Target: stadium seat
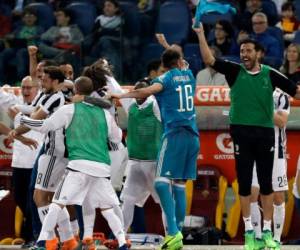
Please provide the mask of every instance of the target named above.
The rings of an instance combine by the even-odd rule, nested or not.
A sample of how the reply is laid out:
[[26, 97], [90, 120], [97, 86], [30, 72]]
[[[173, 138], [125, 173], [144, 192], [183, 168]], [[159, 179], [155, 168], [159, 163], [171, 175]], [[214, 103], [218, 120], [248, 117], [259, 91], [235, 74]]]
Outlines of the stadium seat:
[[190, 11], [185, 1], [165, 1], [161, 6], [159, 12], [156, 28], [156, 33], [163, 33], [166, 37], [167, 41], [171, 44], [173, 43], [182, 44], [188, 39], [189, 31], [190, 31], [191, 23]]
[[70, 4], [66, 7], [72, 14], [72, 23], [73, 23], [77, 24], [84, 35], [90, 34], [92, 30], [94, 25], [95, 20], [97, 16], [96, 9], [91, 3], [85, 2], [76, 2]]
[[202, 59], [200, 53], [199, 44], [190, 43], [185, 45], [183, 50], [184, 52], [184, 56], [185, 60], [189, 63], [189, 67], [192, 71], [195, 77], [199, 70], [200, 70], [203, 68], [203, 64]]
[[52, 7], [49, 4], [45, 3], [30, 3], [32, 4], [28, 4], [27, 7], [32, 8], [37, 12], [38, 22], [38, 24], [42, 26], [45, 30], [49, 29], [51, 26], [55, 25], [55, 19]]
[[10, 6], [4, 3], [0, 3], [0, 13], [5, 16], [11, 16], [11, 12], [12, 10]]
[[161, 55], [162, 54], [164, 50], [162, 46], [157, 43], [151, 43], [147, 45], [142, 49], [142, 59], [143, 65], [147, 65], [150, 61], [158, 59], [160, 59]]
[[300, 31], [297, 31], [295, 34], [295, 36], [293, 42], [293, 43], [300, 44]]
[[268, 22], [270, 26], [275, 26], [278, 21], [278, 16], [276, 4], [272, 1], [262, 1], [262, 9], [264, 13], [268, 16]]
[[295, 7], [296, 10], [295, 13], [298, 20], [300, 19], [300, 1], [294, 1], [293, 3]]
[[123, 28], [123, 35], [131, 39], [136, 38], [140, 35], [140, 18], [137, 6], [135, 3], [131, 2], [120, 2], [120, 7], [123, 14], [124, 25]]
[[222, 56], [222, 59], [234, 62], [239, 63], [241, 62], [240, 57], [236, 56], [232, 56], [234, 55], [230, 56]]
[[222, 20], [226, 20], [231, 23], [233, 22], [233, 14], [230, 12], [229, 12], [225, 14], [220, 14], [212, 12], [210, 13], [204, 14], [201, 18], [201, 22], [206, 25], [213, 26], [214, 26], [217, 21]]
[[267, 32], [275, 38], [280, 42], [280, 45], [283, 49], [284, 48], [284, 44], [283, 33], [281, 29], [277, 27], [270, 26], [267, 28]]
[[186, 57], [197, 57], [201, 59], [201, 57], [199, 45], [198, 43], [188, 43], [186, 44], [185, 45], [183, 49], [184, 55]]

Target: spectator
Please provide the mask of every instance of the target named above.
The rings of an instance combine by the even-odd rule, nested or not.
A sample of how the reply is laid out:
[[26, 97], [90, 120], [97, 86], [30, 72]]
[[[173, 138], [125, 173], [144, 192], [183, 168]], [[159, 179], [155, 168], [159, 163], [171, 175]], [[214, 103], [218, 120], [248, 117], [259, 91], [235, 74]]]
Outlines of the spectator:
[[[0, 39], [3, 39], [5, 36], [6, 35], [11, 32], [11, 27], [12, 25], [10, 16], [7, 16], [4, 10], [3, 11], [3, 6], [0, 5], [0, 24], [1, 22], [0, 31]], [[4, 47], [4, 46], [3, 42], [1, 42], [0, 48], [0, 52]]]
[[[223, 86], [227, 85], [227, 82], [224, 75], [214, 70], [214, 69], [207, 65], [205, 68], [199, 71], [196, 77], [196, 81], [197, 85], [219, 85]], [[210, 46], [210, 50], [215, 57], [221, 57], [222, 54], [218, 48], [214, 46]]]
[[214, 32], [214, 39], [208, 43], [210, 46], [213, 45], [215, 46], [221, 51], [222, 55], [238, 55], [239, 53], [239, 49], [235, 41], [234, 36], [234, 31], [231, 24], [226, 20], [220, 20], [216, 22]]
[[284, 39], [287, 44], [288, 44], [294, 39], [296, 31], [298, 30], [300, 26], [299, 27], [300, 24], [295, 15], [295, 8], [292, 2], [287, 2], [283, 4], [281, 9], [282, 9], [281, 19], [277, 24], [276, 26], [280, 28], [283, 31], [284, 35]]
[[102, 14], [96, 18], [94, 28], [94, 33], [93, 37], [92, 48], [90, 52], [90, 56], [94, 59], [97, 59], [101, 57], [108, 59], [111, 64], [113, 65], [116, 78], [120, 77], [121, 66], [120, 55], [119, 57], [120, 49], [120, 39], [121, 15], [119, 3], [117, 0], [105, 0]]
[[22, 20], [23, 24], [18, 28], [11, 33], [5, 36], [5, 48], [0, 54], [0, 82], [7, 81], [8, 62], [12, 62], [16, 67], [16, 71], [17, 79], [21, 80], [27, 73], [28, 69], [28, 61], [27, 46], [37, 44], [40, 36], [43, 31], [42, 27], [41, 27], [36, 24], [37, 20], [37, 16], [33, 9], [25, 8], [22, 16]]
[[282, 5], [288, 1], [290, 0], [271, 0], [275, 3], [277, 10], [278, 14], [281, 14], [282, 9]]
[[288, 78], [297, 84], [300, 84], [300, 45], [294, 44], [292, 43], [288, 46], [282, 67], [280, 69], [281, 72], [285, 74]]
[[268, 27], [268, 21], [267, 17], [264, 13], [260, 12], [258, 12], [253, 15], [252, 19], [253, 33], [247, 33], [243, 31], [240, 32], [238, 36], [238, 43], [239, 43], [246, 38], [250, 37], [254, 39], [260, 44], [264, 47], [265, 53], [264, 63], [269, 64], [274, 67], [278, 68], [278, 65], [281, 65], [283, 56], [283, 49], [279, 41], [267, 31]]
[[262, 12], [266, 14], [270, 23], [270, 25], [274, 25], [277, 23], [278, 17], [277, 10], [274, 14], [271, 9], [263, 8], [262, 0], [247, 0], [246, 3], [246, 7], [245, 11], [241, 13], [242, 14], [236, 16], [236, 26], [237, 26], [239, 30], [241, 30], [245, 31], [249, 33], [252, 31], [252, 27], [251, 20], [253, 15], [257, 12]]
[[39, 49], [42, 54], [44, 58], [55, 58], [58, 62], [65, 61], [69, 61], [73, 60], [74, 62], [74, 58], [70, 52], [78, 52], [80, 48], [80, 44], [83, 39], [83, 35], [82, 33], [76, 24], [70, 24], [71, 20], [71, 13], [66, 9], [60, 9], [55, 13], [56, 19], [56, 25], [49, 28], [46, 32], [41, 35], [41, 39], [42, 41], [40, 45], [39, 44]]

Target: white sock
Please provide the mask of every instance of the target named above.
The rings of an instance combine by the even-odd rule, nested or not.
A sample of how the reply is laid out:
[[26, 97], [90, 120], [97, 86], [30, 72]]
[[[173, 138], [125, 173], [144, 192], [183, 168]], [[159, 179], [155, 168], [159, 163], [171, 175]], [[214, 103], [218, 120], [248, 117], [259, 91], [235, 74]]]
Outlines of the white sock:
[[110, 228], [117, 239], [120, 247], [121, 246], [122, 246], [127, 243], [126, 242], [125, 238], [125, 234], [123, 230], [123, 226], [118, 216], [114, 213], [114, 209], [106, 209], [108, 210], [101, 211], [101, 212], [103, 216], [107, 221], [109, 225]]
[[42, 228], [39, 236], [38, 241], [45, 240], [50, 240], [54, 238], [55, 236], [54, 229], [57, 223], [58, 217], [61, 211], [62, 210], [60, 206], [54, 203], [51, 203], [49, 207], [49, 210], [47, 216], [46, 216], [42, 225]]
[[132, 223], [134, 215], [134, 209], [135, 205], [129, 201], [125, 199], [123, 202], [122, 209], [123, 214], [124, 218], [124, 231], [127, 232]]
[[273, 220], [274, 228], [274, 240], [280, 242], [285, 219], [285, 203], [283, 202], [282, 204], [278, 206], [274, 204]]
[[79, 235], [79, 227], [78, 220], [76, 219], [72, 221], [70, 221], [72, 229], [73, 235], [75, 236]]
[[245, 231], [253, 230], [253, 227], [251, 221], [251, 216], [247, 217], [243, 217], [243, 219], [245, 226]]
[[254, 202], [252, 203], [251, 204], [251, 220], [253, 228], [255, 232], [256, 238], [262, 239], [261, 238], [261, 213], [258, 204], [258, 202]]
[[118, 205], [113, 207], [114, 212], [119, 218], [123, 227], [124, 230], [124, 218], [122, 210], [120, 206]]
[[263, 224], [264, 222], [263, 231], [267, 230], [272, 231], [271, 228], [271, 222], [273, 221], [269, 220], [267, 221], [266, 219], [265, 221], [264, 219]]
[[60, 237], [60, 241], [63, 242], [64, 242], [73, 238], [74, 237], [71, 226], [70, 221], [70, 216], [65, 206], [61, 211], [58, 216], [57, 222], [58, 226], [58, 232]]
[[83, 219], [84, 225], [84, 234], [83, 238], [88, 238], [86, 237], [92, 238], [93, 236], [93, 232], [95, 219], [96, 215], [95, 208], [92, 207], [88, 202], [84, 202], [82, 206]]
[[40, 207], [37, 208], [40, 220], [43, 225], [43, 222], [47, 214], [49, 209], [49, 205], [44, 206]]
[[164, 229], [165, 236], [169, 234], [168, 233], [167, 222], [166, 217], [163, 211], [162, 212], [162, 221]]

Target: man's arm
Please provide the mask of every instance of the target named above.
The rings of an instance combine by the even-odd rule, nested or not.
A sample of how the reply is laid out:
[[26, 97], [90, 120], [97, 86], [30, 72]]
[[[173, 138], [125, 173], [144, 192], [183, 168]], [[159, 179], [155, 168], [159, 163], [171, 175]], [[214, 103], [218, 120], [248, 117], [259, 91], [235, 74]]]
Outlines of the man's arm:
[[214, 65], [215, 59], [215, 58], [210, 50], [206, 40], [203, 27], [201, 23], [200, 24], [199, 28], [194, 28], [193, 26], [193, 29], [197, 35], [199, 42], [200, 52], [203, 60], [205, 64], [210, 66]]
[[288, 112], [281, 110], [279, 110], [274, 113], [274, 124], [280, 128], [284, 128], [287, 124], [288, 120]]
[[108, 109], [112, 107], [112, 102], [106, 98], [99, 97], [95, 97], [80, 95], [76, 95], [72, 97], [72, 101], [73, 103], [80, 102], [84, 101], [84, 102], [92, 104], [101, 108]]
[[8, 135], [11, 130], [11, 129], [4, 124], [5, 123], [0, 122], [0, 134], [4, 135]]
[[157, 41], [158, 39], [159, 44], [163, 46], [162, 47], [166, 49], [170, 49], [171, 47], [169, 43], [167, 41], [164, 34], [162, 33], [157, 33], [155, 34]]
[[111, 97], [114, 98], [120, 99], [125, 98], [146, 98], [159, 92], [162, 91], [163, 87], [161, 83], [155, 82], [150, 86], [145, 88], [144, 88], [133, 90], [127, 93], [119, 94], [111, 94]]
[[20, 99], [15, 95], [10, 93], [5, 92], [1, 87], [0, 90], [0, 109], [6, 112], [7, 112], [8, 108], [9, 108], [14, 105], [20, 103]]
[[[31, 117], [33, 121], [40, 120], [42, 120], [46, 118], [47, 117], [47, 113], [41, 108], [38, 109], [38, 110], [32, 113], [30, 117]], [[31, 127], [22, 124], [16, 128], [15, 129], [12, 135], [16, 136], [17, 135], [21, 135], [26, 133], [30, 131]], [[21, 119], [22, 122], [22, 119], [31, 119], [24, 116]]]
[[230, 87], [234, 85], [235, 82], [240, 71], [241, 67], [239, 64], [229, 61], [214, 57], [207, 43], [204, 32], [202, 24], [201, 23], [199, 28], [193, 28], [197, 35], [198, 36], [200, 51], [202, 58], [205, 64], [212, 67], [213, 69], [222, 74], [224, 74], [227, 82]]
[[290, 80], [284, 75], [280, 72], [276, 70], [271, 68], [270, 73], [270, 77], [272, 84], [275, 90], [276, 87], [280, 88], [280, 89], [296, 99], [300, 99], [300, 86], [298, 86]]
[[288, 97], [285, 93], [281, 92], [282, 93], [277, 92], [278, 90], [274, 90], [277, 91], [274, 93], [278, 94], [277, 93], [279, 94], [278, 99], [276, 98], [274, 118], [274, 124], [280, 128], [282, 128], [286, 127], [288, 121], [288, 117], [290, 112], [290, 103]]
[[28, 49], [29, 59], [29, 71], [30, 75], [32, 78], [32, 79], [36, 80], [36, 76], [37, 60], [37, 54], [38, 48], [35, 46], [28, 46], [27, 51]]
[[[44, 120], [33, 119], [25, 116], [24, 115], [21, 119], [21, 124], [26, 127], [33, 130], [43, 133], [49, 133], [47, 132], [52, 131], [65, 127], [67, 127], [70, 123], [72, 119], [74, 111], [74, 106], [75, 105], [71, 104], [70, 105], [66, 105], [61, 107], [48, 118]], [[19, 128], [15, 129], [15, 134], [19, 136]]]
[[[24, 144], [26, 145], [32, 149], [33, 149], [37, 148], [38, 144], [38, 142], [30, 138], [29, 138], [22, 136], [17, 136], [14, 138], [20, 141]], [[9, 135], [9, 134], [12, 129], [11, 129], [4, 124], [5, 123], [0, 122], [0, 136], [1, 134], [5, 135]]]
[[118, 126], [116, 123], [116, 122], [112, 115], [106, 110], [104, 112], [106, 120], [108, 127], [108, 138], [110, 142], [116, 143], [120, 143], [122, 140], [122, 131]]

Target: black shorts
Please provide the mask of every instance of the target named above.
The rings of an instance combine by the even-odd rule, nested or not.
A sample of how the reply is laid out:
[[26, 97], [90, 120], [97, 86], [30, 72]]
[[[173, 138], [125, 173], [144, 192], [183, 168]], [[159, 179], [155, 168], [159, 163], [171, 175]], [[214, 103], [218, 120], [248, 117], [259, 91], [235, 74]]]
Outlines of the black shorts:
[[253, 126], [239, 125], [230, 125], [230, 133], [233, 140], [234, 146], [235, 161], [237, 176], [239, 184], [239, 193], [243, 196], [251, 195], [251, 189], [253, 170], [254, 162], [256, 163], [257, 169], [258, 182], [260, 186], [260, 191], [263, 195], [267, 195], [273, 192], [272, 189], [272, 176], [274, 156], [275, 136], [274, 128], [269, 128]]

